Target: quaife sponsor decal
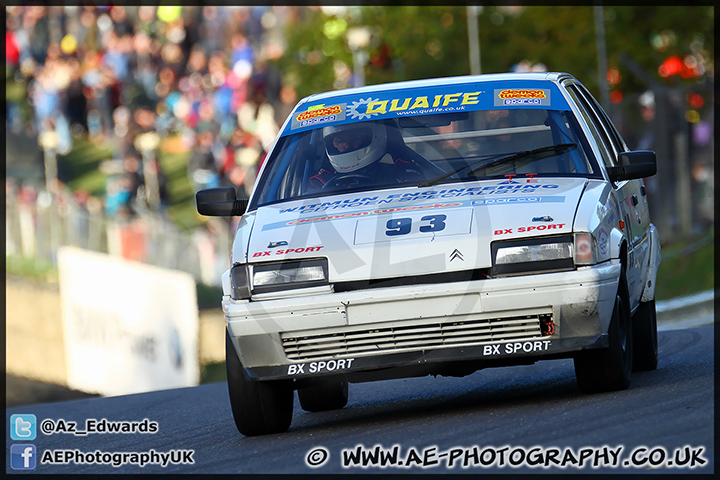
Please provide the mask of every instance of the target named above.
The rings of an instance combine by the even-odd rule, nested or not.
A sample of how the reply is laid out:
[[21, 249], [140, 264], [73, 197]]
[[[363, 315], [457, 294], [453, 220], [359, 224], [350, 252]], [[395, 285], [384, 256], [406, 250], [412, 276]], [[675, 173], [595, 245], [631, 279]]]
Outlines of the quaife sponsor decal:
[[495, 106], [551, 106], [550, 89], [529, 89], [495, 89], [494, 102]]
[[[370, 99], [366, 104], [365, 115], [380, 114], [385, 114], [389, 112], [398, 112], [441, 107], [472, 105], [479, 103], [478, 97], [483, 91], [476, 92], [458, 92], [441, 95], [408, 97], [385, 100], [374, 100]], [[362, 114], [358, 109], [358, 106], [353, 105], [355, 108], [349, 113], [352, 119]]]

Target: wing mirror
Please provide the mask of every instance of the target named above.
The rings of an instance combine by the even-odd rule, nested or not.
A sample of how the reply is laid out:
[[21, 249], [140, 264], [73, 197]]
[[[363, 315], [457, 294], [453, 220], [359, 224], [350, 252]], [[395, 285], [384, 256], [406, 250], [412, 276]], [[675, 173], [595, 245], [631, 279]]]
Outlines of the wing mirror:
[[638, 179], [653, 176], [657, 172], [656, 155], [654, 151], [643, 150], [623, 152], [618, 155], [618, 161], [619, 165], [606, 168], [611, 181], [616, 182], [626, 180]]
[[236, 190], [232, 187], [221, 187], [199, 190], [196, 194], [196, 200], [197, 210], [199, 214], [207, 216], [237, 216], [241, 215], [246, 211], [248, 203], [248, 199], [236, 199]]

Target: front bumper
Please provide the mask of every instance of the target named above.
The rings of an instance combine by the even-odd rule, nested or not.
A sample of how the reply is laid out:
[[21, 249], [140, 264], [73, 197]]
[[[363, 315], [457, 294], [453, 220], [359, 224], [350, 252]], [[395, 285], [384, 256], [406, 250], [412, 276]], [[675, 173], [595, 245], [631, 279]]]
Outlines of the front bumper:
[[[251, 377], [263, 380], [339, 374], [350, 375], [393, 367], [398, 368], [473, 362], [492, 364], [528, 363], [534, 359], [563, 356], [578, 350], [607, 346], [607, 333], [614, 303], [621, 266], [618, 260], [567, 272], [549, 273], [463, 282], [383, 288], [251, 302], [236, 302], [226, 296], [223, 300], [223, 308], [228, 330], [241, 360]], [[552, 322], [554, 331], [541, 328], [541, 323]]]

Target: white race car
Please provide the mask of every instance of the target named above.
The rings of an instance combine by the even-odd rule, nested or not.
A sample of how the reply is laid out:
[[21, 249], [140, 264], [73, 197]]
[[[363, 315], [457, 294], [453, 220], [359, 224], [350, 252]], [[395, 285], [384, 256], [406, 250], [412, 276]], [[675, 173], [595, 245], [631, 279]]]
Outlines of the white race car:
[[584, 393], [627, 389], [632, 371], [657, 368], [657, 335], [654, 293], [660, 250], [656, 228], [650, 223], [646, 191], [641, 179], [657, 172], [654, 151], [631, 151], [598, 103], [573, 76], [563, 73], [525, 73], [457, 77], [369, 86], [314, 95], [300, 100], [266, 157], [250, 199], [237, 199], [233, 187], [200, 190], [196, 196], [198, 212], [204, 215], [242, 215], [233, 245], [231, 268], [224, 273], [222, 306], [227, 326], [226, 356], [229, 391], [235, 423], [244, 436], [287, 431], [291, 423], [294, 389], [304, 410], [319, 411], [344, 407], [348, 398], [348, 383], [427, 375], [465, 376], [485, 367], [527, 364], [546, 359], [573, 358], [579, 387]]

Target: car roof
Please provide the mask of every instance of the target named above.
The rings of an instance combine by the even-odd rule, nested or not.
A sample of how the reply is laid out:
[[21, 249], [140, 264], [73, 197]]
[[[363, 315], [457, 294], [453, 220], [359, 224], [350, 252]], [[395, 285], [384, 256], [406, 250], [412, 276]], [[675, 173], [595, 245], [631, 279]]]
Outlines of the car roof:
[[307, 102], [321, 100], [334, 97], [341, 95], [373, 93], [373, 92], [422, 87], [437, 86], [481, 82], [499, 81], [520, 80], [532, 80], [558, 82], [567, 78], [575, 78], [569, 74], [561, 72], [517, 72], [513, 73], [503, 73], [446, 77], [396, 82], [372, 85], [360, 87], [337, 90], [314, 94], [303, 98], [298, 102], [297, 107]]

